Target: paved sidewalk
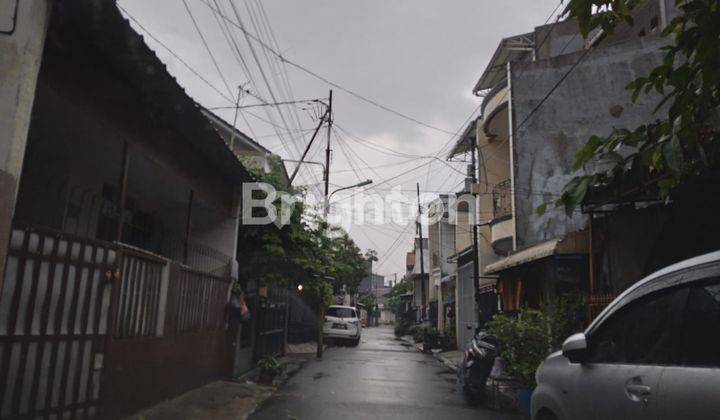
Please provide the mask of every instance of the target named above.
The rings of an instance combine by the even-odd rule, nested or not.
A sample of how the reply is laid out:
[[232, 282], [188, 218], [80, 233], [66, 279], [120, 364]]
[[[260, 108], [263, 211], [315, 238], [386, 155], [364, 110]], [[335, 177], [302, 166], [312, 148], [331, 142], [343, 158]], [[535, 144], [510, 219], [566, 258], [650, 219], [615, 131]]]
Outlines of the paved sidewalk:
[[126, 418], [126, 420], [184, 420], [217, 419], [224, 420], [248, 418], [262, 402], [274, 394], [278, 387], [302, 368], [303, 364], [315, 357], [315, 343], [307, 343], [288, 348], [288, 356], [278, 359], [284, 369], [283, 374], [272, 382], [274, 386], [266, 386], [258, 385], [255, 381], [258, 374], [257, 369], [251, 370], [235, 380], [220, 380], [192, 390], [173, 399], [165, 401]]
[[[440, 361], [448, 368], [456, 372], [458, 364], [462, 358], [462, 352], [458, 350], [447, 351], [445, 352], [441, 352], [437, 350], [433, 350], [432, 353], [433, 356]], [[422, 343], [415, 343], [413, 338], [410, 336], [403, 336], [398, 339], [412, 346], [422, 353], [423, 349]]]
[[445, 365], [445, 366], [454, 371], [457, 371], [458, 365], [462, 359], [463, 354], [462, 351], [456, 350], [449, 351], [436, 353], [432, 354]]
[[127, 419], [158, 420], [197, 419], [246, 419], [262, 401], [271, 396], [276, 388], [261, 386], [251, 383], [242, 383], [220, 380], [193, 390], [171, 400], [166, 401], [127, 418]]

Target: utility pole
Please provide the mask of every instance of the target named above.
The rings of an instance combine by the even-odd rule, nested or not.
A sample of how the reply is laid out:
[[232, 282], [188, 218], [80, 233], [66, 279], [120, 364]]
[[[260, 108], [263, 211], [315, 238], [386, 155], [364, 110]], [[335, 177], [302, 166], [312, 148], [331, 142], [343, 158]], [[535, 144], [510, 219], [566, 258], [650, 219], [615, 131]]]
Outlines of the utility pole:
[[[328, 108], [323, 116], [318, 123], [311, 138], [302, 155], [298, 163], [289, 179], [289, 184], [291, 184], [296, 176], [302, 163], [305, 163], [304, 160], [312, 145], [317, 135], [326, 119], [329, 119], [329, 114], [330, 110]], [[324, 170], [325, 174], [327, 179], [327, 169]]]
[[[326, 112], [327, 120], [327, 139], [325, 163], [325, 174], [324, 178], [325, 182], [324, 189], [324, 223], [328, 224], [327, 221], [329, 206], [329, 192], [330, 158], [330, 146], [332, 123], [332, 90], [330, 90], [329, 95], [328, 108]], [[319, 309], [318, 332], [316, 356], [318, 359], [322, 358], [323, 352], [323, 330], [325, 314], [324, 302], [322, 301], [322, 297], [319, 298]]]
[[422, 234], [422, 230], [421, 217], [422, 213], [420, 200], [420, 196], [419, 183], [417, 183], [418, 212], [417, 227], [419, 235], [420, 260], [421, 280], [421, 321], [425, 319], [426, 295], [425, 281], [424, 260], [423, 238]]
[[479, 281], [480, 277], [479, 270], [478, 239], [479, 233], [477, 213], [478, 213], [478, 196], [474, 188], [478, 181], [476, 173], [477, 173], [476, 164], [477, 142], [476, 136], [471, 136], [471, 193], [474, 205], [472, 214], [473, 238], [473, 283], [477, 317], [477, 325], [480, 329], [484, 322], [482, 310], [480, 304], [480, 300]]
[[325, 187], [324, 191], [325, 203], [325, 218], [327, 219], [328, 208], [329, 204], [328, 200], [329, 196], [329, 180], [330, 160], [331, 148], [330, 150], [331, 133], [333, 116], [332, 115], [332, 102], [333, 92], [331, 89], [329, 92], [329, 98], [327, 114], [327, 139], [325, 159]]

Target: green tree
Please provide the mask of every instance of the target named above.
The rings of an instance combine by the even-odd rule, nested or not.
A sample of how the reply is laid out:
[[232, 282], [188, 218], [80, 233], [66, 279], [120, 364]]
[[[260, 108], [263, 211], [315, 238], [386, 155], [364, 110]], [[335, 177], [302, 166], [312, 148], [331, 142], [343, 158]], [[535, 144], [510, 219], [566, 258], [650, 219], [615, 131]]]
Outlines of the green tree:
[[368, 261], [373, 262], [377, 262], [378, 260], [378, 255], [377, 251], [372, 249], [368, 249], [365, 253], [365, 259]]
[[[609, 136], [592, 136], [576, 155], [572, 169], [577, 172], [584, 168], [584, 173], [576, 176], [565, 186], [559, 199], [554, 201], [555, 205], [564, 207], [569, 216], [592, 189], [602, 190], [612, 198], [641, 193], [653, 193], [665, 198], [683, 179], [717, 169], [720, 165], [720, 17], [719, 0], [675, 0], [681, 14], [669, 21], [661, 35], [669, 38], [662, 63], [645, 76], [638, 78], [627, 85], [633, 102], [641, 95], [656, 92], [660, 98], [655, 109], [657, 118], [631, 130], [615, 129]], [[620, 24], [633, 25], [632, 10], [641, 0], [570, 0], [564, 15], [577, 20], [582, 34], [586, 37], [594, 28], [601, 28], [609, 34]], [[546, 203], [537, 208], [539, 213], [545, 212]]]
[[[342, 286], [354, 291], [364, 275], [364, 256], [351, 238], [341, 228], [330, 227], [318, 217], [308, 212], [301, 202], [295, 204], [288, 224], [278, 228], [275, 224], [261, 225], [244, 225], [240, 227], [238, 251], [239, 273], [241, 279], [255, 279], [262, 285], [273, 285], [288, 286], [290, 282], [303, 285], [305, 294], [314, 300], [331, 304], [333, 295], [341, 291]], [[268, 182], [278, 190], [293, 194], [302, 192], [285, 186], [279, 174], [281, 162], [273, 162], [275, 170], [269, 174], [249, 167], [250, 172], [257, 182]], [[279, 207], [279, 200], [274, 204]], [[259, 213], [265, 210], [257, 209]]]
[[388, 300], [387, 298], [388, 305], [392, 310], [393, 312], [397, 314], [401, 307], [401, 300], [400, 296], [408, 292], [411, 292], [413, 287], [411, 281], [404, 280], [395, 284], [392, 288], [388, 295]]

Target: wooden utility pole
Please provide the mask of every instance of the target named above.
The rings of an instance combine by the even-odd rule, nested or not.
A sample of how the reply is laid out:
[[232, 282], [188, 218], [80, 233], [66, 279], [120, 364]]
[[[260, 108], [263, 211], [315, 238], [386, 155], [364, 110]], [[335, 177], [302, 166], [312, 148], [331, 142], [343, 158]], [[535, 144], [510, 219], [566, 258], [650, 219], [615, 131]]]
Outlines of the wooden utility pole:
[[327, 220], [328, 207], [329, 189], [330, 159], [331, 151], [330, 147], [332, 124], [333, 117], [332, 114], [332, 102], [333, 92], [331, 89], [329, 93], [329, 98], [327, 114], [327, 140], [325, 158], [325, 182], [324, 186], [325, 208], [325, 217]]
[[289, 179], [289, 184], [293, 184], [292, 183], [298, 172], [300, 167], [304, 161], [304, 160], [312, 145], [318, 133], [325, 121], [329, 116], [330, 109], [329, 108], [320, 120], [315, 130], [298, 163]]
[[[330, 90], [329, 95], [328, 108], [326, 112], [327, 120], [327, 138], [325, 162], [324, 191], [324, 221], [327, 225], [327, 220], [329, 208], [329, 185], [330, 163], [330, 157], [331, 151], [330, 147], [332, 123], [332, 90]], [[322, 358], [323, 352], [323, 332], [325, 313], [325, 304], [320, 295], [319, 305], [318, 334], [316, 356], [318, 359]]]
[[473, 198], [473, 210], [471, 215], [472, 219], [473, 233], [473, 247], [472, 251], [473, 263], [473, 276], [474, 298], [476, 306], [477, 322], [478, 328], [481, 328], [484, 322], [483, 315], [480, 303], [480, 295], [479, 282], [480, 278], [479, 269], [479, 253], [478, 241], [479, 231], [477, 214], [478, 212], [478, 197], [474, 187], [478, 182], [476, 173], [477, 173], [476, 165], [477, 141], [476, 136], [472, 135], [471, 140], [471, 194]]
[[417, 226], [419, 237], [420, 258], [421, 292], [421, 321], [425, 319], [426, 299], [425, 277], [424, 264], [424, 256], [423, 241], [422, 230], [421, 217], [422, 213], [420, 200], [420, 196], [419, 183], [417, 183], [418, 213]]

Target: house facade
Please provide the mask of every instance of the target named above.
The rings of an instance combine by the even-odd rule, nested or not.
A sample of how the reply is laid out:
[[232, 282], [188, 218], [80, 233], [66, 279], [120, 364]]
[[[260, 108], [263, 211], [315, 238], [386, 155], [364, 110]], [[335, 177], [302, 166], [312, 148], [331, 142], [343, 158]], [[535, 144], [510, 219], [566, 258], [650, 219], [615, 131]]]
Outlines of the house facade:
[[631, 103], [625, 84], [646, 73], [662, 60], [660, 48], [666, 41], [659, 36], [662, 9], [658, 2], [647, 2], [635, 12], [639, 15], [633, 32], [622, 30], [610, 35], [596, 34], [586, 41], [580, 34], [574, 21], [566, 21], [538, 27], [532, 32], [507, 38], [502, 41], [473, 90], [476, 95], [483, 97], [482, 116], [475, 122], [474, 133], [477, 145], [480, 228], [480, 269], [483, 276], [497, 277], [497, 290], [503, 310], [514, 311], [526, 306], [537, 307], [571, 290], [589, 293], [589, 256], [588, 216], [579, 211], [569, 216], [561, 209], [550, 205], [542, 215], [535, 211], [540, 205], [558, 198], [563, 187], [574, 175], [570, 169], [576, 153], [592, 134], [609, 134], [613, 128], [632, 128], [651, 118], [655, 102], [651, 96]]
[[456, 225], [451, 223], [449, 207], [450, 203], [449, 195], [441, 195], [438, 199], [430, 204], [428, 212], [429, 222], [428, 228], [429, 276], [427, 288], [429, 301], [429, 320], [441, 333], [446, 331], [447, 315], [445, 305], [446, 300], [451, 304], [450, 299], [446, 298], [452, 294], [454, 299], [454, 289], [450, 283], [455, 279], [452, 275], [456, 270], [455, 262], [450, 259], [455, 252]]
[[[69, 2], [18, 1], [13, 32], [0, 34], [4, 71], [0, 71], [0, 113], [2, 160], [2, 215], [0, 219], [2, 278], [0, 287], [0, 387], [3, 391], [1, 417], [120, 417], [231, 373], [239, 332], [227, 323], [226, 306], [237, 272], [236, 255], [242, 182], [252, 181], [240, 160], [121, 14], [113, 2], [78, 1]], [[18, 108], [7, 108], [13, 94], [19, 102]]]

